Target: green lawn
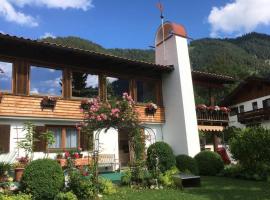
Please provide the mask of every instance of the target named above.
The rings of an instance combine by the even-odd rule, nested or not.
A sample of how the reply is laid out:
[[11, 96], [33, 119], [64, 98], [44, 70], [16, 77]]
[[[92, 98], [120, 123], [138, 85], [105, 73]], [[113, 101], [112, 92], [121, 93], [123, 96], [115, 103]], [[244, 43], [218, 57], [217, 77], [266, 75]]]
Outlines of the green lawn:
[[194, 188], [181, 190], [152, 190], [136, 191], [129, 188], [120, 187], [118, 193], [114, 195], [109, 196], [102, 198], [105, 200], [114, 200], [118, 199], [133, 200], [270, 200], [270, 183], [250, 181], [240, 180], [227, 178], [213, 177], [202, 177], [202, 187], [198, 188]]

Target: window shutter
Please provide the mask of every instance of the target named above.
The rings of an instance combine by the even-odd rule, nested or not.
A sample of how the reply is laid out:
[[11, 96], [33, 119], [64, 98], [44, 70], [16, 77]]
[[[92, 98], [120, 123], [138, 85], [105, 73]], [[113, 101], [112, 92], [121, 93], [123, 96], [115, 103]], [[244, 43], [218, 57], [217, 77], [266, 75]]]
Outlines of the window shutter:
[[7, 153], [9, 152], [10, 144], [10, 125], [0, 125], [0, 153]]
[[35, 130], [36, 135], [35, 133], [34, 138], [35, 138], [34, 145], [34, 152], [45, 152], [47, 147], [46, 148], [46, 144], [45, 140], [40, 138], [41, 133], [45, 132], [46, 130], [44, 126], [37, 126]]

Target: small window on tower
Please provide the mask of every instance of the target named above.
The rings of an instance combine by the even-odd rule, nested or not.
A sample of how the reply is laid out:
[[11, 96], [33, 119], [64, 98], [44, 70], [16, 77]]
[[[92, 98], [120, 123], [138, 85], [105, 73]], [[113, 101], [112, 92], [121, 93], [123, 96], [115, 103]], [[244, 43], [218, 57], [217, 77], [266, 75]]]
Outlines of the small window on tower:
[[253, 110], [257, 110], [258, 109], [258, 105], [257, 102], [253, 102], [252, 105]]

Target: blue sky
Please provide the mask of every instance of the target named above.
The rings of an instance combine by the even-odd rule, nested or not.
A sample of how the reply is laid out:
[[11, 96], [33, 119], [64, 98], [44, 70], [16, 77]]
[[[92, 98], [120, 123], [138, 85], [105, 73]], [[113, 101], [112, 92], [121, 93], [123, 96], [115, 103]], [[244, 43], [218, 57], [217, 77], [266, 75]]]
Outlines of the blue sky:
[[[91, 40], [107, 48], [148, 48], [149, 45], [153, 45], [154, 37], [156, 30], [160, 23], [159, 12], [156, 7], [157, 0], [87, 0], [0, 0], [0, 31], [6, 33], [35, 39], [46, 35], [61, 36], [77, 36]], [[163, 0], [166, 19], [172, 21], [183, 24], [186, 28], [190, 37], [196, 39], [206, 37], [234, 37], [252, 31], [256, 31], [270, 34], [270, 0], [167, 0]]]

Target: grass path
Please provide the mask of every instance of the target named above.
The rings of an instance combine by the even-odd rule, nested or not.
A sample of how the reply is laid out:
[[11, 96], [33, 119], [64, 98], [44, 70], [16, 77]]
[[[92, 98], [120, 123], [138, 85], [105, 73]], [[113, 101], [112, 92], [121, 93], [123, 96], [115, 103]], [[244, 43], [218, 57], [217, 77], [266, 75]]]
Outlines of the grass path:
[[117, 194], [109, 196], [102, 198], [105, 200], [116, 200], [120, 199], [124, 200], [270, 200], [270, 183], [262, 182], [249, 181], [226, 178], [216, 177], [202, 177], [202, 187], [198, 188], [184, 189], [183, 191], [179, 190], [172, 190], [168, 189], [164, 190], [152, 190], [136, 191], [129, 188], [120, 188]]

